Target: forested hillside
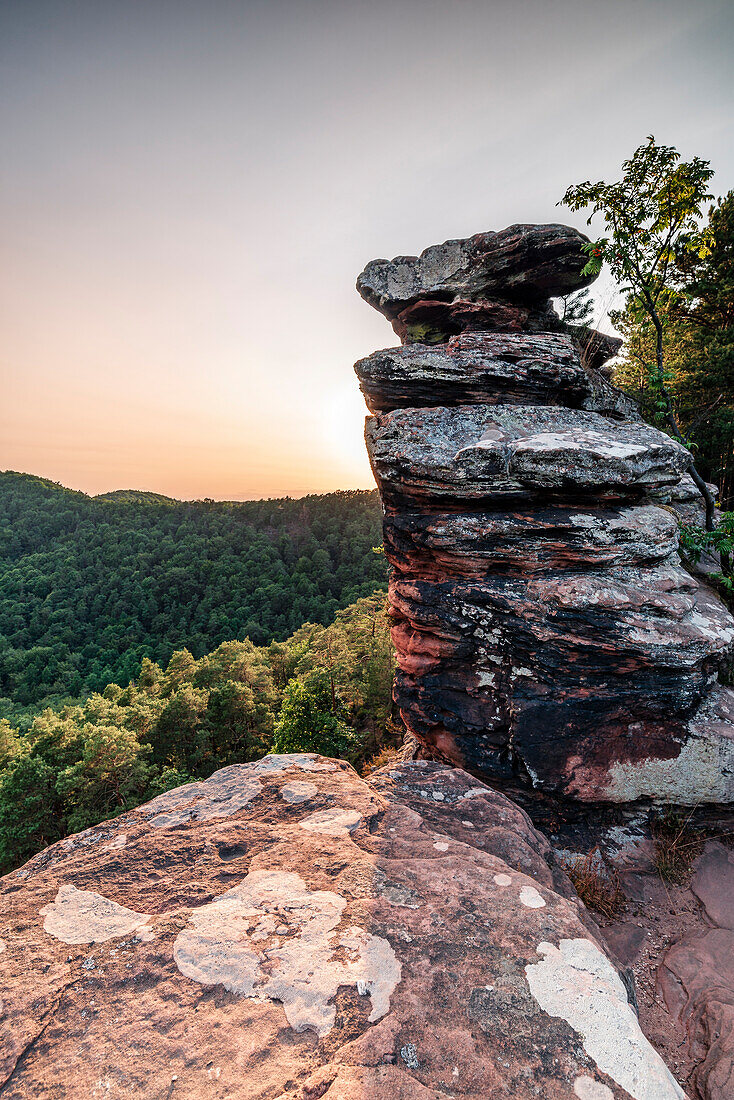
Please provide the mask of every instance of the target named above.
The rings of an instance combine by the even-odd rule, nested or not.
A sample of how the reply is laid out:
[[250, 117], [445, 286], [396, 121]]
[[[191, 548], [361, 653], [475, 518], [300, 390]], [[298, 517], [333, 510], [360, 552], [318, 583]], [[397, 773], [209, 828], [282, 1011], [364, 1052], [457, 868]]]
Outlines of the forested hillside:
[[0, 715], [16, 716], [20, 709], [102, 690], [111, 682], [125, 684], [137, 676], [144, 658], [166, 665], [174, 650], [184, 647], [197, 659], [227, 640], [248, 638], [257, 646], [284, 639], [305, 622], [327, 624], [338, 609], [386, 584], [385, 559], [372, 551], [381, 541], [379, 503], [375, 492], [349, 491], [294, 500], [290, 498], [237, 503], [211, 501], [179, 502], [153, 494], [123, 491], [94, 498], [31, 475], [0, 472]]
[[23, 732], [0, 717], [0, 874], [61, 837], [137, 806], [163, 790], [209, 775], [221, 766], [258, 759], [271, 749], [277, 752], [315, 751], [348, 759], [358, 767], [400, 739], [401, 731], [391, 719], [392, 650], [384, 592], [377, 592], [338, 612], [328, 627], [306, 624], [285, 641], [258, 648], [250, 641], [227, 641], [198, 660], [185, 648], [174, 652], [165, 668], [145, 658], [134, 682], [110, 685], [78, 705], [44, 709]]

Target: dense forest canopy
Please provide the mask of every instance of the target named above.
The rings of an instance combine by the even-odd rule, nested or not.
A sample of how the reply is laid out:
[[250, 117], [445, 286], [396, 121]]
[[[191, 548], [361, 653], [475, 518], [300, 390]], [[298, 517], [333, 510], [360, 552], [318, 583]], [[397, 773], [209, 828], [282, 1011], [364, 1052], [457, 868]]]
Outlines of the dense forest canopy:
[[219, 767], [254, 760], [269, 752], [315, 751], [348, 759], [358, 768], [399, 742], [402, 732], [392, 718], [391, 689], [394, 663], [384, 591], [379, 591], [339, 611], [329, 626], [304, 624], [287, 640], [259, 648], [249, 640], [225, 642], [197, 660], [186, 647], [173, 652], [165, 668], [145, 658], [137, 679], [123, 685], [114, 683], [78, 704], [45, 709], [22, 731], [0, 718], [0, 873], [4, 873], [55, 840], [139, 805], [167, 789], [209, 775]]
[[185, 646], [195, 659], [233, 639], [249, 639], [258, 646], [286, 638], [304, 623], [327, 624], [338, 609], [386, 584], [386, 562], [372, 550], [381, 542], [379, 501], [376, 492], [356, 491], [239, 503], [206, 501], [181, 502], [150, 493], [124, 491], [91, 497], [29, 474], [0, 473], [0, 715], [17, 718], [21, 710], [101, 691], [111, 682], [125, 684], [137, 677], [144, 658], [166, 665], [174, 651]]

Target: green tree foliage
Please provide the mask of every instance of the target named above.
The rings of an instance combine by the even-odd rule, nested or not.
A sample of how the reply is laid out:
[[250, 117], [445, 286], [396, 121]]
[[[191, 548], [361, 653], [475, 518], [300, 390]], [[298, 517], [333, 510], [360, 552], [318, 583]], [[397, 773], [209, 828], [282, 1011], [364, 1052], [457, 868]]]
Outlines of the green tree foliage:
[[149, 751], [148, 746], [141, 745], [134, 731], [126, 727], [96, 723], [88, 723], [82, 728], [83, 744], [81, 758], [58, 774], [55, 786], [57, 793], [64, 802], [66, 813], [66, 827], [72, 831], [79, 831], [106, 817], [112, 816], [140, 803], [148, 787], [151, 771], [145, 761]]
[[[652, 354], [645, 354], [644, 363], [656, 406], [668, 432], [681, 442], [685, 442], [666, 381], [666, 296], [679, 285], [678, 270], [684, 257], [702, 257], [708, 249], [707, 235], [701, 233], [700, 225], [705, 201], [712, 197], [707, 188], [713, 173], [708, 162], [697, 157], [684, 162], [675, 148], [657, 144], [652, 136], [622, 165], [621, 179], [613, 183], [587, 181], [568, 188], [561, 202], [573, 210], [590, 210], [589, 224], [596, 214], [602, 215], [608, 235], [586, 246], [589, 258], [584, 272], [597, 273], [606, 261], [615, 279], [628, 297], [634, 299], [635, 309], [647, 315], [653, 334]], [[691, 474], [706, 504], [708, 529], [712, 529], [714, 501], [703, 477], [694, 464]]]
[[706, 236], [707, 248], [702, 256], [695, 253], [684, 253], [679, 260], [682, 301], [676, 315], [680, 343], [672, 391], [686, 435], [692, 442], [699, 463], [707, 478], [717, 484], [722, 509], [734, 509], [734, 190], [730, 192], [710, 209]]
[[594, 302], [588, 289], [583, 289], [557, 299], [556, 306], [561, 321], [567, 328], [575, 329], [589, 327], [592, 323], [594, 311]]
[[302, 678], [291, 679], [286, 687], [273, 741], [275, 751], [284, 753], [299, 752], [318, 752], [325, 756], [348, 757], [355, 746], [352, 732], [344, 719], [346, 715], [346, 708], [338, 694], [334, 691], [329, 669], [315, 667]]
[[[734, 191], [712, 207], [705, 235], [709, 245], [705, 256], [683, 255], [678, 265], [676, 288], [668, 288], [660, 297], [658, 309], [664, 323], [664, 380], [682, 431], [693, 452], [702, 475], [718, 487], [720, 504], [724, 510], [734, 508]], [[639, 401], [646, 420], [665, 428], [647, 365], [654, 355], [655, 335], [649, 316], [632, 294], [614, 321], [625, 339], [624, 350], [614, 380]]]
[[331, 625], [305, 624], [286, 640], [259, 647], [248, 639], [227, 641], [197, 660], [188, 649], [173, 651], [165, 668], [145, 658], [137, 678], [122, 686], [113, 682], [78, 704], [45, 708], [23, 731], [0, 719], [0, 871], [8, 870], [64, 835], [124, 812], [170, 788], [206, 776], [224, 765], [257, 759], [273, 747], [278, 751], [313, 751], [345, 757], [358, 767], [401, 737], [391, 718], [393, 658], [384, 590], [377, 592], [338, 612]]
[[113, 682], [124, 684], [140, 675], [144, 661], [164, 668], [184, 644], [188, 650], [160, 690], [168, 692], [172, 677], [187, 681], [187, 667], [227, 641], [250, 639], [255, 646], [284, 641], [304, 622], [328, 624], [338, 609], [386, 584], [385, 560], [371, 551], [380, 538], [380, 509], [376, 493], [354, 491], [302, 498], [233, 503], [208, 501], [180, 502], [151, 494], [127, 492], [93, 498], [34, 476], [0, 472], [0, 715], [20, 721], [23, 708], [30, 708], [25, 726], [41, 704], [80, 698]]

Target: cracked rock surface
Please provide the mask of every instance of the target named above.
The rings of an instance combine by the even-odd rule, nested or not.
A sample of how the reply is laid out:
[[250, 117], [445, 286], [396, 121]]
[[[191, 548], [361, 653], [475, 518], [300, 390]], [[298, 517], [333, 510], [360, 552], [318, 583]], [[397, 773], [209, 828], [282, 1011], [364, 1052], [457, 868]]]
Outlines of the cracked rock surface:
[[640, 1029], [629, 995], [629, 979], [612, 965], [599, 934], [558, 866], [548, 842], [516, 805], [461, 770], [422, 761], [402, 763], [362, 781], [346, 763], [296, 754], [234, 766], [53, 846], [2, 880], [0, 1086], [4, 1100], [71, 1100], [82, 1096], [358, 1100], [477, 1100], [496, 1096], [556, 1100], [679, 1100], [684, 1094]]

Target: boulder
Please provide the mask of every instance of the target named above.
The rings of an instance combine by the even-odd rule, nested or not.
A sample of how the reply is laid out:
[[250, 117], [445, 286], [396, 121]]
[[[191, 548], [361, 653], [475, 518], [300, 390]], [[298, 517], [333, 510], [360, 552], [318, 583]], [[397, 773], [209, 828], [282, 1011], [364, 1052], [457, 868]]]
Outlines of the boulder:
[[713, 924], [734, 931], [734, 850], [717, 841], [709, 840], [706, 845], [704, 851], [697, 861], [691, 884], [691, 888], [702, 904], [708, 917]]
[[420, 256], [402, 256], [389, 260], [382, 259], [371, 261], [357, 279], [357, 289], [364, 299], [391, 320], [399, 317], [408, 307], [427, 300], [450, 302], [455, 299], [484, 300], [498, 297], [544, 310], [550, 297], [565, 295], [590, 284], [595, 277], [581, 274], [588, 258], [581, 248], [589, 239], [573, 228], [557, 224], [541, 225], [512, 225], [501, 232], [485, 232], [466, 239], [451, 240], [425, 249]]
[[715, 927], [701, 935], [691, 935], [672, 945], [666, 953], [658, 974], [658, 985], [668, 1009], [683, 1028], [690, 1054], [698, 1064], [694, 1072], [697, 1093], [705, 1100], [729, 1100], [734, 1093], [734, 851], [715, 840], [708, 840], [694, 866], [691, 888], [702, 904], [707, 921]]
[[446, 580], [451, 577], [482, 578], [495, 574], [505, 577], [587, 571], [604, 571], [613, 566], [651, 565], [676, 556], [679, 528], [671, 511], [648, 504], [608, 504], [598, 505], [547, 504], [542, 507], [478, 512], [435, 513], [403, 512], [390, 513], [384, 517], [384, 541], [391, 563], [402, 573], [419, 572], [424, 580]]
[[554, 860], [550, 846], [518, 807], [464, 772], [424, 761], [399, 764], [363, 782], [346, 764], [303, 753], [232, 766], [53, 846], [2, 880], [2, 952], [1, 1080], [4, 1100], [64, 1100], [83, 1096], [305, 1100], [444, 1100], [512, 1096], [520, 1100], [681, 1100], [685, 1094], [639, 1029], [627, 978], [612, 965], [597, 930]]
[[366, 403], [373, 413], [401, 408], [436, 406], [450, 407], [469, 403], [563, 405], [580, 408], [592, 392], [589, 379], [581, 364], [577, 350], [569, 337], [557, 334], [537, 336], [477, 332], [451, 338], [446, 345], [432, 346], [417, 344], [377, 352], [357, 363], [355, 368]]
[[582, 360], [585, 366], [590, 369], [609, 373], [613, 368], [606, 369], [607, 362], [618, 355], [621, 350], [623, 343], [621, 339], [585, 326], [573, 327], [573, 337], [581, 348]]
[[562, 334], [527, 335], [510, 333], [469, 332], [449, 339], [444, 345], [416, 344], [382, 350], [357, 362], [355, 368], [366, 403], [372, 412], [384, 412], [400, 408], [441, 406], [450, 407], [464, 404], [521, 405], [531, 404], [579, 408], [619, 419], [640, 420], [634, 403], [596, 371], [583, 365], [579, 348], [570, 336]]
[[394, 696], [413, 733], [434, 755], [500, 781], [519, 777], [534, 786], [584, 801], [634, 801], [640, 797], [689, 804], [726, 801], [733, 796], [729, 723], [734, 717], [734, 693], [722, 688], [717, 695], [706, 695], [720, 658], [734, 640], [734, 629], [718, 601], [679, 567], [666, 563], [655, 569], [608, 569], [602, 581], [596, 573], [429, 581], [396, 573], [389, 588], [398, 662]]

